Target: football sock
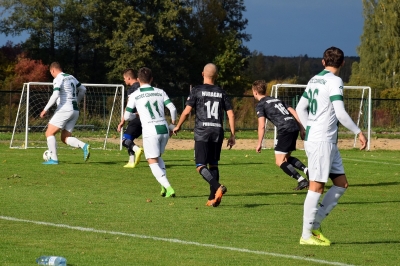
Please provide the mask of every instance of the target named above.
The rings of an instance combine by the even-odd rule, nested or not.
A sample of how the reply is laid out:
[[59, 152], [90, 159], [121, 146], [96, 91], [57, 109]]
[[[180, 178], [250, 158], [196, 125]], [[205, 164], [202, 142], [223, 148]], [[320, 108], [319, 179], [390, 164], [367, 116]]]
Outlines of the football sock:
[[139, 151], [137, 150], [140, 149], [140, 147], [134, 144], [136, 143], [132, 142], [133, 144], [132, 150], [135, 152]]
[[166, 170], [165, 163], [161, 157], [159, 157], [158, 160], [159, 167], [163, 170], [164, 174], [166, 174]]
[[346, 192], [346, 188], [340, 187], [333, 185], [327, 192], [324, 197], [318, 209], [313, 227], [313, 229], [317, 229], [319, 228], [321, 223], [333, 209], [337, 204], [342, 195]]
[[210, 172], [215, 179], [216, 177], [216, 179], [219, 183], [219, 168], [215, 166], [210, 166], [209, 169]]
[[[218, 167], [214, 166], [210, 166], [209, 170], [212, 175], [217, 181], [218, 183], [219, 181], [219, 171]], [[215, 198], [215, 195], [216, 191], [212, 185], [210, 185], [210, 191], [209, 200], [211, 200]]]
[[49, 136], [48, 138], [47, 136], [47, 141], [48, 149], [50, 152], [51, 159], [54, 160], [58, 161], [57, 150], [56, 144], [56, 140], [55, 136]]
[[125, 148], [126, 146], [129, 156], [131, 156], [135, 154], [134, 150], [132, 149], [134, 145], [135, 144], [131, 141], [133, 140], [127, 139], [123, 139], [122, 144]]
[[303, 171], [304, 173], [306, 169], [306, 166], [298, 159], [294, 157], [289, 157], [287, 160], [288, 163], [292, 165], [296, 168]]
[[219, 182], [217, 181], [215, 177], [214, 178], [210, 171], [206, 166], [203, 166], [200, 170], [199, 172], [204, 179], [215, 189], [215, 192], [220, 186]]
[[73, 147], [78, 148], [84, 148], [82, 147], [86, 144], [85, 143], [81, 141], [74, 137], [67, 137], [66, 140], [66, 144]]
[[283, 162], [280, 166], [280, 167], [286, 174], [295, 179], [297, 180], [302, 177], [301, 176], [290, 163], [286, 162]]
[[163, 187], [167, 188], [171, 186], [164, 172], [160, 167], [158, 163], [154, 163], [149, 165], [153, 174], [156, 179]]
[[311, 232], [317, 211], [317, 207], [321, 194], [310, 190], [309, 189], [306, 198], [304, 202], [303, 225], [303, 229], [302, 234], [303, 239], [308, 239], [310, 238], [312, 234]]
[[135, 156], [133, 155], [129, 155], [129, 163], [134, 163], [135, 159]]

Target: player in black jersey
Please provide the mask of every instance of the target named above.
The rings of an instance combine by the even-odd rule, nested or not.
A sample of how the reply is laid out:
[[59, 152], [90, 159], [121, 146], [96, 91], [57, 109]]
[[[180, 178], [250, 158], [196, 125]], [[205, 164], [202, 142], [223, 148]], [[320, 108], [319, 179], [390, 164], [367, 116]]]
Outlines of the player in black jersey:
[[[123, 135], [122, 144], [125, 148], [126, 147], [129, 155], [129, 159], [128, 163], [123, 167], [128, 168], [134, 168], [140, 161], [141, 156], [143, 153], [143, 149], [138, 146], [134, 143], [134, 140], [142, 135], [142, 130], [141, 121], [138, 115], [136, 118], [130, 121]], [[125, 84], [130, 87], [127, 88], [127, 93], [128, 97], [141, 86], [137, 80], [135, 72], [132, 68], [124, 69], [123, 75]], [[122, 117], [121, 121], [118, 126], [118, 132], [120, 132], [125, 122], [124, 118]]]
[[174, 135], [179, 131], [182, 125], [190, 113], [193, 108], [195, 110], [196, 118], [194, 131], [195, 149], [195, 156], [196, 168], [199, 173], [210, 185], [210, 194], [206, 205], [215, 207], [219, 206], [223, 195], [227, 190], [225, 186], [219, 183], [219, 174], [218, 163], [220, 159], [221, 150], [224, 137], [223, 121], [224, 113], [227, 112], [231, 134], [227, 144], [231, 148], [235, 143], [235, 132], [234, 115], [231, 104], [224, 90], [214, 84], [217, 77], [217, 68], [214, 64], [210, 63], [204, 67], [203, 74], [203, 84], [193, 88], [186, 102], [186, 107], [182, 113], [180, 119], [173, 131]]
[[305, 131], [298, 117], [296, 112], [292, 107], [288, 107], [284, 102], [279, 99], [268, 96], [266, 96], [266, 84], [264, 80], [258, 80], [253, 83], [252, 88], [254, 98], [259, 101], [256, 107], [256, 112], [258, 119], [258, 144], [256, 150], [259, 154], [261, 151], [263, 138], [264, 136], [266, 119], [270, 120], [277, 128], [277, 142], [275, 148], [274, 147], [275, 153], [276, 165], [282, 169], [286, 174], [298, 181], [298, 184], [295, 190], [301, 190], [309, 186], [308, 180], [301, 176], [295, 169], [296, 168], [303, 171], [308, 177], [308, 169], [301, 161], [296, 158], [291, 156], [292, 151], [296, 151], [296, 142], [300, 131], [301, 138], [304, 139]]

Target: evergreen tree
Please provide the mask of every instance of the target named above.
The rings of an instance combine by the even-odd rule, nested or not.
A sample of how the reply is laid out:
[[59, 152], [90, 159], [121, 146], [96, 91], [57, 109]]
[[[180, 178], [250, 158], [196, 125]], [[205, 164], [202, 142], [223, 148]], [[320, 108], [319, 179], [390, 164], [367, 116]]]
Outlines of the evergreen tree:
[[400, 11], [400, 3], [395, 0], [363, 0], [364, 10], [364, 20], [365, 18], [363, 33], [361, 37], [361, 44], [358, 48], [358, 52], [360, 59], [360, 63], [353, 63], [352, 75], [350, 80], [350, 84], [355, 85], [366, 85], [370, 86], [374, 89], [380, 90], [388, 88], [396, 88], [400, 87], [399, 80], [400, 82], [400, 21], [399, 17]]
[[188, 56], [192, 66], [190, 75], [192, 84], [197, 84], [202, 82], [200, 74], [204, 65], [211, 62], [216, 64], [219, 69], [219, 76], [217, 83], [232, 93], [240, 93], [244, 91], [244, 86], [240, 73], [244, 69], [246, 59], [250, 54], [248, 49], [242, 42], [250, 40], [250, 35], [246, 34], [244, 31], [248, 21], [242, 18], [245, 8], [243, 0], [191, 0], [191, 6], [193, 7], [192, 20], [192, 39], [194, 44]]
[[249, 40], [250, 36], [244, 32], [248, 20], [242, 18], [245, 9], [244, 0], [116, 0], [112, 1], [90, 0], [49, 0], [44, 2], [37, 0], [0, 0], [0, 7], [4, 8], [0, 22], [0, 32], [16, 36], [22, 32], [27, 32], [30, 36], [23, 46], [31, 59], [42, 60], [46, 65], [53, 61], [59, 61], [66, 72], [75, 75], [80, 81], [93, 83], [120, 82], [122, 70], [128, 67], [137, 68], [147, 66], [153, 69], [155, 76], [154, 84], [168, 90], [187, 90], [190, 84], [197, 84], [201, 82], [201, 71], [204, 65], [210, 62], [216, 63], [220, 70], [220, 84], [227, 87], [239, 88], [240, 72], [244, 65], [249, 52], [243, 42]]

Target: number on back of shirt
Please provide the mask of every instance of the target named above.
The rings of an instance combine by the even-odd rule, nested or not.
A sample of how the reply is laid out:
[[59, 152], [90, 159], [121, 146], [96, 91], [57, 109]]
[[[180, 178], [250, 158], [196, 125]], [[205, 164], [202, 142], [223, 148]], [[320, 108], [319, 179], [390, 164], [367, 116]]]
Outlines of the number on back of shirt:
[[158, 102], [156, 101], [154, 101], [152, 105], [148, 100], [145, 105], [145, 106], [149, 112], [151, 118], [153, 119], [157, 118], [155, 116], [155, 114], [153, 110], [153, 105], [155, 110], [157, 112], [159, 116], [161, 116], [160, 113], [158, 105]]
[[218, 114], [219, 102], [217, 101], [213, 102], [211, 107], [211, 101], [207, 101], [205, 104], [205, 105], [207, 108], [207, 118], [209, 118], [209, 119], [213, 117], [217, 120], [218, 120], [219, 112]]
[[311, 88], [308, 92], [309, 104], [309, 109], [312, 114], [315, 115], [317, 111], [318, 105], [317, 99], [316, 99], [318, 95], [319, 91], [318, 89], [312, 90]]
[[283, 115], [289, 115], [289, 111], [284, 107], [282, 103], [277, 103], [279, 104], [275, 104], [274, 107], [278, 109]]

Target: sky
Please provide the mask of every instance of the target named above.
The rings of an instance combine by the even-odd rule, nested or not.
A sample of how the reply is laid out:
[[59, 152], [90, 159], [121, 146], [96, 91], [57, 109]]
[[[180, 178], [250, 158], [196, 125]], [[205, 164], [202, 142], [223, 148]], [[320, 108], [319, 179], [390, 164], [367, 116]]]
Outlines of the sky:
[[[344, 52], [346, 56], [358, 56], [357, 52], [357, 48], [360, 44], [360, 39], [363, 29], [363, 9], [362, 0], [336, 0], [332, 1], [324, 0], [243, 0], [247, 11], [242, 15], [249, 20], [245, 32], [252, 36], [251, 41], [243, 43], [249, 48], [251, 52], [257, 51], [270, 56], [294, 57], [307, 55], [309, 57], [321, 57], [325, 49], [334, 46], [341, 48]], [[26, 39], [27, 35], [13, 37], [0, 34], [0, 46], [4, 45], [8, 40], [18, 43]]]
[[302, 55], [306, 55], [309, 57], [321, 57], [325, 49], [334, 46], [338, 47], [344, 51], [345, 56], [358, 56], [357, 52], [357, 48], [360, 44], [360, 38], [362, 34], [364, 21], [363, 14], [363, 6], [361, 0], [336, 0], [332, 1], [324, 0], [244, 0], [247, 11], [243, 16], [248, 19], [247, 33], [252, 35], [252, 39], [244, 44], [252, 51], [256, 50], [266, 55], [270, 55], [296, 57]]

